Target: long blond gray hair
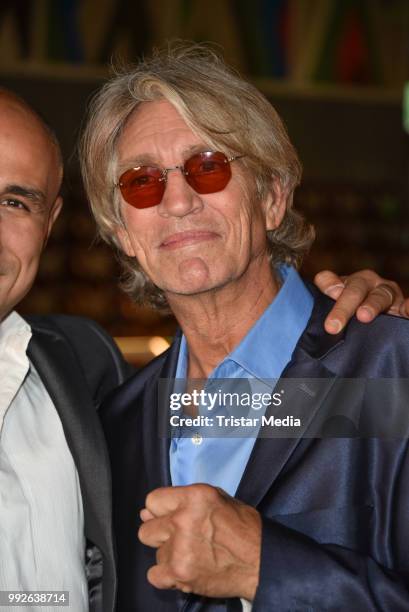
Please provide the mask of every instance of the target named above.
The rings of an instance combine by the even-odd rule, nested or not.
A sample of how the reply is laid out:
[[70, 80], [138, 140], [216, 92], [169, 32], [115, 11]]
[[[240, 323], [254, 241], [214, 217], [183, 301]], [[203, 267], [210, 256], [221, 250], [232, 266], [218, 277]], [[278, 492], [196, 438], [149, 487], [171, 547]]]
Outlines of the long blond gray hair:
[[298, 157], [279, 116], [267, 99], [253, 86], [228, 67], [217, 53], [206, 45], [178, 43], [156, 51], [151, 56], [135, 65], [119, 69], [95, 96], [90, 106], [88, 120], [80, 144], [80, 158], [83, 177], [90, 204], [102, 238], [117, 248], [123, 271], [122, 286], [135, 302], [148, 303], [157, 307], [166, 307], [166, 299], [162, 291], [149, 280], [135, 258], [128, 257], [120, 248], [116, 236], [118, 227], [123, 227], [119, 190], [114, 187], [117, 180], [116, 145], [128, 118], [142, 102], [166, 99], [174, 106], [191, 129], [215, 150], [220, 150], [228, 154], [245, 156], [239, 162], [253, 179], [256, 197], [262, 200], [271, 189], [273, 181], [278, 180], [286, 197], [286, 213], [279, 227], [267, 233], [269, 254], [272, 265], [286, 263], [298, 266], [313, 240], [314, 234], [312, 227], [292, 207], [294, 190], [301, 178], [301, 167]]

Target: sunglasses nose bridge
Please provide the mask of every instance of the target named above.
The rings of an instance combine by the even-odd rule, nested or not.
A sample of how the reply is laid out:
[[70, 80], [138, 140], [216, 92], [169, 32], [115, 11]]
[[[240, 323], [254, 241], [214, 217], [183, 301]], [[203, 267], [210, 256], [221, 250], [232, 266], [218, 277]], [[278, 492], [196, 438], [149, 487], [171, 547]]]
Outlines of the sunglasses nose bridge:
[[[158, 208], [158, 211], [161, 216], [166, 216], [183, 217], [188, 214], [199, 209], [203, 205], [197, 194], [196, 190], [192, 189], [186, 178], [186, 173], [183, 165], [179, 165], [164, 169], [166, 178], [164, 185], [165, 186], [162, 198]], [[173, 178], [168, 180], [168, 172], [180, 170], [180, 175], [178, 174]]]
[[182, 175], [185, 177], [188, 174], [185, 170], [183, 165], [176, 165], [171, 167], [165, 168], [163, 168], [162, 172], [162, 176], [160, 180], [163, 181], [167, 182], [168, 177], [168, 173], [176, 170], [180, 170]]

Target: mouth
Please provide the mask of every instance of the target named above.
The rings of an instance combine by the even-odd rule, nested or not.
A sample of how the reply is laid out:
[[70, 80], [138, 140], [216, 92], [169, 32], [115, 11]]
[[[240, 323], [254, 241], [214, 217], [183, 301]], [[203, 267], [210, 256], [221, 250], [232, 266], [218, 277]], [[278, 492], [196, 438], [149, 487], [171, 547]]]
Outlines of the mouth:
[[214, 240], [220, 236], [216, 233], [208, 230], [190, 230], [173, 234], [166, 237], [160, 244], [160, 248], [168, 250], [176, 249], [202, 242]]

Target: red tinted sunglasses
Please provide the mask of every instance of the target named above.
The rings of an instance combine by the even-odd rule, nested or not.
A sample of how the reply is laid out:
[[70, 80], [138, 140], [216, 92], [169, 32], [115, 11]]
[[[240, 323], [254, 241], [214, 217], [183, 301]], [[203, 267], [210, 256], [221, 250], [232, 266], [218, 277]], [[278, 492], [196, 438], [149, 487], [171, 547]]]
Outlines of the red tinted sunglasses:
[[180, 170], [188, 183], [197, 193], [202, 194], [214, 193], [223, 190], [231, 179], [230, 161], [231, 162], [244, 156], [227, 157], [223, 152], [205, 151], [192, 156], [182, 165], [166, 168], [144, 165], [126, 170], [120, 177], [117, 184], [125, 201], [129, 204], [139, 209], [149, 208], [158, 205], [162, 200], [166, 186], [168, 171]]

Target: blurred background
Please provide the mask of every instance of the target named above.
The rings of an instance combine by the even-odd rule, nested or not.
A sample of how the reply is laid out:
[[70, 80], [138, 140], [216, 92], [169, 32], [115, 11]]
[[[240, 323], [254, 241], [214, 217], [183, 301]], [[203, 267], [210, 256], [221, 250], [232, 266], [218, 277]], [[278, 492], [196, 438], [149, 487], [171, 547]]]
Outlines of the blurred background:
[[283, 118], [304, 165], [304, 180], [295, 197], [296, 205], [317, 228], [317, 240], [303, 270], [307, 279], [323, 267], [346, 273], [368, 266], [397, 281], [409, 293], [409, 134], [409, 100], [405, 116], [405, 83], [409, 78], [409, 0], [0, 0], [0, 82], [26, 98], [55, 129], [62, 145], [66, 165], [65, 206], [43, 260], [37, 284], [20, 308], [21, 312], [41, 313], [60, 312], [88, 316], [100, 322], [115, 337], [133, 362], [142, 363], [164, 349], [176, 328], [173, 319], [133, 305], [117, 288], [118, 269], [113, 253], [98, 241], [82, 188], [75, 148], [88, 100], [109, 75], [111, 62], [135, 59], [170, 38], [216, 42], [228, 62], [253, 81], [266, 94]]

